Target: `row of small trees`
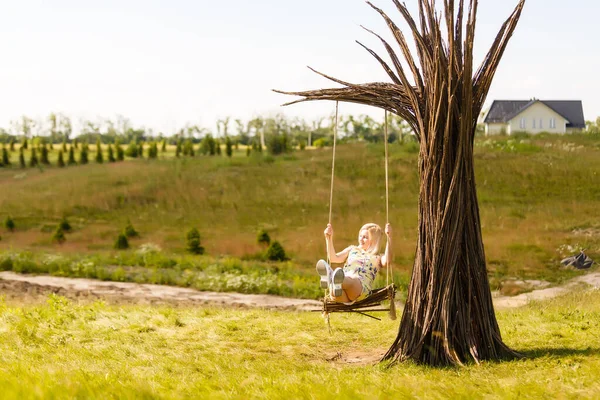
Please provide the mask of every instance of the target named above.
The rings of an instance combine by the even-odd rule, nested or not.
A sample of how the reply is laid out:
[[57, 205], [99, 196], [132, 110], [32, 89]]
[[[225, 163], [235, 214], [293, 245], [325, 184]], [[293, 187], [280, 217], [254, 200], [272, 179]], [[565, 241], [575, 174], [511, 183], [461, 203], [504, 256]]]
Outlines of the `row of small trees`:
[[[265, 248], [264, 256], [267, 260], [276, 261], [283, 261], [288, 259], [282, 245], [277, 241], [271, 242], [271, 238], [265, 230], [259, 230], [257, 237], [257, 243]], [[129, 249], [129, 239], [141, 236], [129, 219], [126, 225], [122, 231], [118, 234], [113, 247], [118, 250]], [[187, 232], [186, 237], [186, 251], [193, 254], [199, 255], [204, 254], [205, 250], [201, 243], [200, 233], [198, 229], [194, 227]], [[66, 241], [66, 233], [72, 232], [72, 227], [67, 218], [63, 217], [57, 225], [52, 237], [53, 242], [61, 244]], [[4, 221], [4, 228], [10, 232], [14, 232], [17, 227], [12, 217], [8, 216]]]

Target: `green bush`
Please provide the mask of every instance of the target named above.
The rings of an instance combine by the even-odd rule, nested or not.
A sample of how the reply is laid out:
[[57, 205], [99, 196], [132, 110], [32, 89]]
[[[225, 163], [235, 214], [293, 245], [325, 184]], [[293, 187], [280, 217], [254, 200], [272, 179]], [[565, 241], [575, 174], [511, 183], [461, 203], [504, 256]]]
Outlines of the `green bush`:
[[197, 228], [191, 228], [186, 235], [187, 242], [186, 245], [186, 250], [193, 254], [204, 254], [204, 249], [201, 245], [200, 240], [200, 234]]
[[66, 240], [66, 236], [65, 238], [64, 232], [59, 223], [59, 225], [54, 233], [52, 237], [52, 241], [60, 244], [64, 243]]
[[207, 134], [203, 139], [201, 142], [200, 147], [200, 153], [203, 155], [207, 155], [207, 154], [212, 156], [216, 154], [216, 151], [217, 143], [211, 134]]
[[270, 237], [266, 231], [264, 230], [260, 230], [257, 235], [257, 240], [258, 244], [265, 245], [267, 246], [270, 245], [271, 241]]
[[119, 250], [128, 249], [129, 245], [127, 237], [124, 233], [120, 233], [117, 238], [114, 245], [114, 248]]
[[284, 133], [280, 135], [272, 135], [268, 137], [266, 145], [268, 152], [272, 155], [279, 155], [284, 153], [289, 152], [289, 144], [287, 134]]
[[118, 141], [115, 142], [115, 147], [117, 156], [116, 157], [117, 161], [124, 161], [124, 155], [125, 157], [124, 151]]
[[285, 261], [287, 258], [284, 250], [282, 246], [278, 241], [273, 241], [270, 245], [266, 252], [266, 257], [268, 260], [275, 261]]
[[63, 217], [61, 221], [59, 223], [59, 227], [65, 232], [71, 232], [72, 228], [66, 217]]
[[6, 148], [3, 147], [2, 152], [2, 164], [3, 164], [7, 166], [11, 164], [10, 160], [9, 153]]
[[31, 156], [29, 162], [29, 166], [32, 167], [38, 166], [39, 162], [38, 163], [37, 153], [35, 147], [32, 146], [31, 149]]
[[80, 165], [84, 165], [88, 163], [88, 150], [86, 145], [84, 144], [82, 144], [80, 152], [80, 158], [79, 163]]
[[100, 139], [97, 139], [96, 146], [96, 159], [95, 157], [96, 162], [100, 164], [104, 162], [104, 158], [102, 152]]
[[7, 216], [4, 223], [5, 228], [11, 232], [15, 230], [15, 224], [13, 220], [10, 216]]
[[45, 165], [49, 165], [50, 164], [48, 156], [48, 149], [45, 143], [41, 146], [40, 153], [41, 153], [40, 162]]
[[319, 148], [330, 146], [332, 146], [332, 142], [333, 143], [331, 139], [327, 137], [323, 137], [318, 139], [313, 142], [313, 146]]
[[110, 163], [114, 163], [116, 160], [114, 156], [114, 152], [111, 144], [109, 144], [108, 147], [108, 160]]
[[125, 151], [125, 155], [132, 158], [137, 158], [139, 155], [139, 150], [138, 145], [134, 142], [136, 141], [131, 141]]
[[58, 157], [57, 164], [59, 168], [65, 167], [65, 164], [63, 155], [63, 151], [61, 148], [58, 153]]
[[226, 155], [231, 158], [233, 153], [233, 147], [231, 139], [227, 136], [225, 141], [226, 149]]
[[70, 165], [76, 165], [76, 162], [74, 152], [74, 148], [72, 144], [69, 148], [69, 151], [67, 164]]
[[139, 234], [135, 229], [129, 220], [125, 228], [124, 229], [123, 233], [126, 237], [130, 238], [139, 236]]

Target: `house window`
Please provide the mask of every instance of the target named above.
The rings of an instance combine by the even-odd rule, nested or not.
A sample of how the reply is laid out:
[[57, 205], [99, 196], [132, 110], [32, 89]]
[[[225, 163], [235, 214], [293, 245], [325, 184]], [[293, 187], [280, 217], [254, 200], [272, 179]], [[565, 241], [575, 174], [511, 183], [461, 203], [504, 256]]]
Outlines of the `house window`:
[[536, 129], [536, 120], [534, 117], [532, 120], [532, 128], [535, 129]]
[[555, 118], [551, 118], [550, 121], [550, 129], [555, 129], [556, 127], [556, 122]]
[[539, 123], [539, 129], [543, 129], [543, 120], [544, 119], [540, 118]]
[[520, 126], [519, 124], [520, 129], [525, 129], [526, 127], [526, 120], [525, 118], [521, 118], [520, 121]]

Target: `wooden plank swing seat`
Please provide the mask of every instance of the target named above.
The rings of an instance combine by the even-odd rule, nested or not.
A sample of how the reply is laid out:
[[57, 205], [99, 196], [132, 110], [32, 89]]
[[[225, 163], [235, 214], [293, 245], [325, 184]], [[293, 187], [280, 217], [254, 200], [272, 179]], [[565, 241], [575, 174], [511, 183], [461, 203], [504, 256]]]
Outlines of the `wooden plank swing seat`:
[[[393, 283], [378, 289], [374, 289], [371, 294], [362, 300], [349, 303], [341, 303], [331, 300], [328, 295], [324, 296], [322, 309], [314, 310], [310, 310], [313, 312], [321, 312], [325, 315], [336, 312], [348, 312], [357, 313], [377, 320], [381, 320], [380, 318], [367, 314], [367, 312], [393, 312], [395, 318], [395, 308], [394, 303], [396, 291], [396, 287]], [[372, 308], [381, 306], [383, 301], [390, 300], [390, 308]]]

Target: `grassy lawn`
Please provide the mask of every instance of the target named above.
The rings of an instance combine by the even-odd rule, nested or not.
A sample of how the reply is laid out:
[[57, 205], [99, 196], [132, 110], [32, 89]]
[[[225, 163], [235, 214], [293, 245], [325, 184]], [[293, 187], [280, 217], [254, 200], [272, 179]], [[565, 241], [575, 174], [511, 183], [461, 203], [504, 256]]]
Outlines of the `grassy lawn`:
[[600, 383], [597, 378], [600, 370], [600, 293], [594, 289], [517, 309], [499, 312], [498, 317], [504, 340], [526, 357], [519, 360], [443, 369], [437, 369], [406, 363], [388, 368], [375, 362], [391, 344], [396, 334], [399, 322], [385, 319], [379, 322], [358, 316], [332, 315], [333, 334], [329, 333], [321, 317], [315, 313], [270, 312], [257, 310], [242, 311], [229, 309], [111, 306], [101, 303], [73, 304], [61, 297], [51, 296], [46, 303], [0, 303], [0, 398], [240, 398], [296, 398], [303, 399], [336, 398], [532, 398], [600, 398]]

